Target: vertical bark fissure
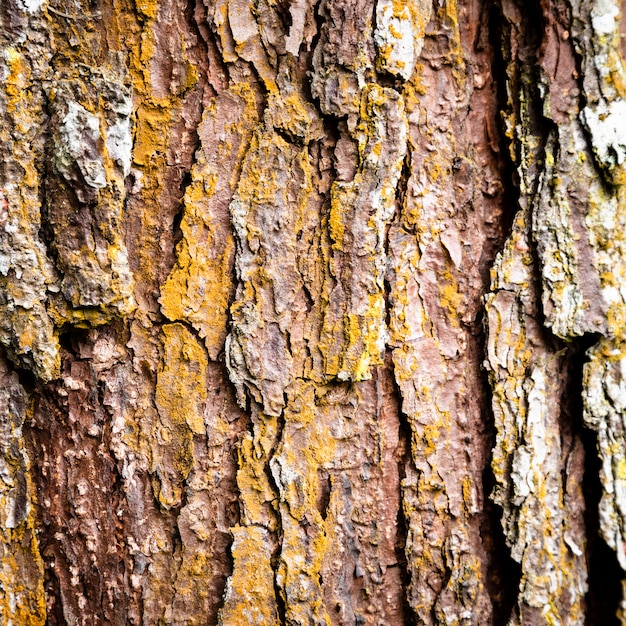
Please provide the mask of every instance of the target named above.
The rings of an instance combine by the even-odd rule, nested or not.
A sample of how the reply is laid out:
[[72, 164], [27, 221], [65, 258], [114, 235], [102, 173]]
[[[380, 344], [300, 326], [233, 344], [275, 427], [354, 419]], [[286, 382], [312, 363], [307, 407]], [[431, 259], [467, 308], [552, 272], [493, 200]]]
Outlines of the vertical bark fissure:
[[[402, 587], [402, 600], [404, 608], [404, 612], [408, 625], [412, 626], [417, 624], [417, 619], [409, 603], [408, 596], [408, 592], [410, 584], [410, 572], [408, 564], [406, 552], [408, 531], [408, 521], [402, 506], [398, 507], [396, 519], [397, 529], [395, 547], [395, 552], [398, 565], [400, 572], [400, 579]], [[401, 487], [406, 476], [405, 465], [409, 462], [410, 448], [410, 432], [408, 423], [405, 419], [401, 419], [400, 430], [400, 438], [403, 448], [403, 454], [398, 456], [398, 465], [399, 483]]]
[[[406, 477], [406, 465], [411, 462], [411, 429], [408, 417], [402, 410], [402, 395], [395, 369], [393, 357], [393, 349], [387, 340], [385, 351], [385, 365], [390, 371], [393, 383], [393, 396], [397, 404], [398, 420], [398, 442], [395, 454], [398, 476], [398, 498], [402, 503], [402, 495], [403, 483]], [[411, 170], [411, 155], [408, 149], [403, 161], [402, 170], [396, 187], [395, 200], [395, 211], [392, 223], [387, 225], [385, 229], [384, 251], [386, 262], [386, 267], [384, 284], [385, 296], [385, 325], [387, 329], [392, 328], [392, 288], [393, 277], [389, 261], [390, 257], [390, 230], [393, 223], [400, 223], [402, 208], [405, 204]], [[397, 508], [396, 519], [396, 532], [394, 544], [394, 551], [400, 574], [399, 578], [402, 589], [403, 612], [407, 626], [417, 625], [417, 619], [409, 601], [409, 590], [411, 582], [411, 577], [407, 554], [408, 520], [402, 505]]]
[[[282, 441], [285, 428], [285, 416], [283, 410], [277, 420], [277, 429], [274, 443], [268, 454], [267, 463], [264, 468], [267, 482], [275, 495], [276, 500], [272, 504], [276, 514], [276, 528], [272, 529], [271, 533], [274, 543], [274, 548], [271, 557], [271, 561], [273, 573], [273, 585], [276, 601], [277, 612], [280, 623], [284, 625], [288, 624], [287, 617], [287, 612], [289, 601], [285, 594], [284, 583], [279, 580], [279, 573], [284, 539], [284, 535], [279, 505], [280, 490], [280, 486], [273, 473], [270, 464], [277, 453], [278, 448]], [[284, 395], [285, 406], [287, 406], [288, 400], [286, 392]]]
[[587, 540], [587, 551], [589, 566], [589, 589], [587, 595], [588, 610], [586, 624], [590, 626], [616, 626], [621, 623], [618, 617], [622, 596], [622, 588], [620, 582], [622, 574], [615, 552], [611, 549], [601, 535], [598, 510], [602, 492], [602, 485], [599, 477], [600, 463], [597, 454], [598, 443], [596, 434], [591, 429], [583, 429], [582, 439], [585, 449], [586, 466], [584, 479], [585, 505], [585, 521]]
[[[492, 502], [491, 495], [495, 486], [495, 479], [492, 471], [488, 466], [484, 471], [483, 489], [488, 498], [485, 503], [485, 520], [481, 526], [481, 532], [490, 561], [487, 582], [490, 597], [494, 607], [493, 626], [507, 626], [512, 615], [517, 600], [521, 575], [521, 567], [511, 556], [509, 548], [506, 544], [505, 537], [502, 527], [503, 512], [497, 505]], [[495, 445], [495, 434], [492, 441]]]
[[[519, 172], [511, 155], [512, 146], [510, 132], [507, 138], [506, 112], [510, 110], [513, 94], [509, 92], [510, 53], [507, 38], [511, 36], [501, 1], [484, 2], [481, 17], [481, 31], [477, 34], [476, 45], [477, 49], [488, 47], [491, 52], [490, 68], [494, 83], [496, 108], [494, 118], [486, 120], [487, 128], [487, 140], [493, 151], [501, 156], [500, 163], [502, 178], [502, 199], [501, 234], [496, 243], [485, 274], [485, 293], [488, 293], [489, 281], [488, 271], [492, 271], [494, 258], [512, 234], [516, 215], [520, 208]], [[487, 369], [481, 362], [479, 375], [484, 399], [483, 416], [485, 421], [486, 445], [489, 451], [486, 464], [482, 473], [482, 488], [485, 495], [481, 533], [489, 561], [486, 584], [493, 607], [493, 626], [507, 626], [512, 618], [518, 598], [522, 569], [519, 563], [512, 558], [503, 528], [503, 511], [494, 501], [493, 495], [497, 484], [491, 463], [496, 442], [496, 425], [492, 403], [492, 392]], [[486, 357], [488, 353], [488, 324], [486, 311], [481, 310], [479, 322], [483, 328], [474, 334], [480, 345], [480, 352]], [[523, 43], [527, 36], [523, 35], [516, 39]]]
[[583, 387], [583, 371], [588, 358], [585, 352], [597, 342], [597, 336], [590, 335], [577, 341], [568, 350], [569, 383], [565, 391], [566, 395], [565, 402], [574, 430], [578, 433], [584, 449], [585, 464], [582, 485], [585, 502], [584, 516], [586, 543], [585, 549], [589, 566], [589, 587], [586, 597], [587, 608], [585, 624], [590, 626], [610, 625], [614, 626], [619, 623], [618, 614], [622, 597], [621, 570], [615, 554], [606, 543], [601, 534], [599, 515], [599, 506], [602, 493], [602, 485], [600, 479], [600, 462], [597, 451], [597, 434], [585, 425], [583, 418], [583, 404], [581, 394]]
[[[503, 192], [502, 200], [503, 208], [503, 242], [510, 236], [516, 214], [519, 209], [519, 175], [514, 161], [511, 157], [511, 138], [507, 137], [506, 118], [505, 112], [511, 107], [510, 98], [507, 92], [508, 74], [510, 59], [507, 59], [508, 50], [506, 42], [507, 22], [502, 9], [502, 3], [498, 0], [493, 0], [488, 8], [487, 27], [489, 45], [493, 53], [493, 59], [490, 65], [491, 71], [495, 85], [495, 98], [497, 106], [495, 119], [490, 120], [493, 124], [488, 131], [488, 138], [490, 143], [494, 143], [501, 155]], [[498, 251], [502, 250], [502, 242], [499, 242]]]

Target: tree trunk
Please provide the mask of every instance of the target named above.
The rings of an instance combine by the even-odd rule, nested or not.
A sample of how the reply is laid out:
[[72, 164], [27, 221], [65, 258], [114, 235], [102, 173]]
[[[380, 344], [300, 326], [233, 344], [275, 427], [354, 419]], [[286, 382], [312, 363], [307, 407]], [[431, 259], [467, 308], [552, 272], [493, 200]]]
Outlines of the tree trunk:
[[185, 624], [257, 625], [626, 624], [626, 47], [617, 0], [1, 0], [0, 16], [0, 344], [0, 625]]

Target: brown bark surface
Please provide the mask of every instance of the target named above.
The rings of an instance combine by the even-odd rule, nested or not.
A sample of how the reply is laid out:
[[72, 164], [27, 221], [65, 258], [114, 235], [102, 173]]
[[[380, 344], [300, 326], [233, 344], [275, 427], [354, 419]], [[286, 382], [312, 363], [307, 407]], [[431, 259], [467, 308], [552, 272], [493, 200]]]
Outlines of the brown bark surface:
[[0, 9], [0, 414], [0, 626], [121, 624], [297, 625], [608, 624], [626, 621], [626, 344], [626, 83], [620, 3], [615, 0], [71, 0], [1, 0]]

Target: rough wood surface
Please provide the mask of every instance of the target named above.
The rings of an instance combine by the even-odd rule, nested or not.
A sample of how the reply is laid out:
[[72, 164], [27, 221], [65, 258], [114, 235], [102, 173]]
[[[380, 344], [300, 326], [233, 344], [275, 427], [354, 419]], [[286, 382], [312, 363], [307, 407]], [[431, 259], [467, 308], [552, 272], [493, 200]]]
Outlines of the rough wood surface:
[[182, 624], [260, 625], [599, 624], [626, 622], [626, 191], [626, 42], [618, 0], [71, 0], [3, 0], [0, 6], [0, 415], [0, 625]]

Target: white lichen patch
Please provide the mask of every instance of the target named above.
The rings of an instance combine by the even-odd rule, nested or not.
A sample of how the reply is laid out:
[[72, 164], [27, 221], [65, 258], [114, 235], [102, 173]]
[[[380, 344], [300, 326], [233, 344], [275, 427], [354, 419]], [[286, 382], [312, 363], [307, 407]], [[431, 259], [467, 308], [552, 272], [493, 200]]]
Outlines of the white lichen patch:
[[549, 167], [540, 187], [539, 200], [534, 212], [533, 229], [540, 260], [543, 285], [542, 296], [543, 305], [546, 316], [546, 323], [556, 335], [563, 337], [583, 334], [585, 330], [584, 319], [584, 299], [578, 284], [579, 280], [578, 256], [574, 241], [574, 234], [571, 223], [571, 211], [567, 198], [567, 193], [560, 184], [554, 182], [555, 175], [553, 169]]
[[[56, 266], [63, 275], [61, 290], [64, 300], [55, 302], [56, 324], [72, 319], [85, 323], [83, 308], [101, 307], [97, 316], [93, 310], [88, 314], [89, 325], [104, 323], [109, 314], [124, 316], [136, 308], [131, 288], [133, 283], [125, 244], [121, 236], [126, 192], [124, 179], [130, 171], [132, 148], [131, 112], [132, 108], [131, 94], [123, 75], [114, 78], [93, 75], [91, 93], [84, 93], [77, 81], [59, 78], [50, 85], [48, 99], [51, 113], [50, 122], [52, 129], [52, 168], [50, 184], [58, 187], [55, 204], [47, 212], [54, 235], [50, 245], [55, 252]], [[82, 219], [77, 220], [69, 216], [79, 211]]]
[[432, 3], [425, 0], [413, 0], [409, 2], [399, 2], [395, 0], [379, 0], [376, 5], [376, 26], [374, 32], [374, 40], [377, 50], [377, 65], [380, 70], [409, 81], [423, 45], [426, 26], [430, 20], [432, 9]]
[[[27, 454], [22, 428], [23, 423], [29, 416], [29, 399], [15, 373], [8, 374], [4, 358], [0, 364], [0, 526], [2, 530], [0, 537], [0, 578], [2, 591], [0, 595], [0, 614], [3, 624], [10, 625], [26, 624], [39, 625], [45, 622], [44, 611], [33, 609], [36, 597], [43, 598], [43, 569], [33, 527], [33, 484], [29, 475], [30, 461]], [[30, 618], [37, 611], [39, 619]]]
[[6, 47], [0, 53], [0, 74], [4, 88], [0, 92], [0, 142], [4, 147], [10, 166], [4, 168], [0, 174], [0, 340], [12, 360], [33, 370], [37, 376], [46, 381], [56, 377], [59, 369], [59, 345], [47, 308], [49, 291], [58, 291], [57, 277], [39, 235], [41, 220], [40, 172], [45, 139], [45, 117], [43, 113], [41, 92], [32, 83], [34, 69], [26, 56], [15, 47]]
[[72, 168], [77, 165], [87, 185], [95, 189], [104, 189], [108, 183], [101, 149], [102, 137], [100, 130], [100, 120], [95, 114], [91, 113], [78, 103], [70, 101], [58, 133], [54, 151], [54, 165], [59, 174], [69, 180], [73, 178]]
[[621, 51], [621, 8], [619, 0], [600, 0], [588, 4], [579, 0], [572, 4], [574, 18], [581, 24], [586, 24], [585, 28], [577, 35], [578, 45], [582, 53], [582, 83], [586, 106], [581, 112], [580, 117], [588, 133], [595, 157], [609, 178], [613, 178], [614, 170], [621, 167], [626, 158], [626, 105], [624, 89], [626, 82], [626, 71]]
[[598, 105], [585, 107], [581, 112], [581, 118], [589, 132], [595, 156], [604, 167], [612, 169], [623, 164], [626, 158], [626, 101], [619, 99], [611, 102], [601, 101]]
[[591, 20], [593, 29], [597, 35], [611, 35], [615, 30], [617, 25], [616, 23], [620, 15], [620, 9], [619, 2], [612, 0], [595, 0], [591, 12]]
[[391, 74], [399, 76], [406, 80], [411, 77], [415, 64], [415, 37], [410, 11], [407, 5], [398, 3], [391, 0], [378, 0], [376, 7], [376, 27], [374, 33], [374, 38], [378, 51], [378, 62], [379, 68]]
[[288, 35], [285, 39], [285, 49], [290, 53], [297, 57], [303, 39], [305, 27], [306, 15], [308, 7], [306, 0], [294, 0], [289, 7], [291, 22]]
[[123, 172], [124, 177], [128, 176], [131, 166], [133, 145], [130, 118], [122, 118], [117, 121], [107, 129], [106, 140], [106, 146], [110, 157], [119, 165]]
[[539, 178], [539, 186], [533, 201], [533, 238], [536, 245], [542, 280], [541, 299], [545, 316], [545, 326], [564, 340], [591, 332], [601, 332], [605, 325], [603, 301], [599, 296], [600, 281], [595, 271], [591, 271], [589, 260], [594, 257], [588, 242], [593, 236], [587, 233], [588, 225], [585, 220], [589, 211], [586, 205], [593, 185], [588, 182], [594, 179], [595, 172], [584, 131], [578, 120], [575, 116], [570, 124], [563, 124], [549, 136], [545, 149], [545, 168]]
[[34, 14], [40, 11], [46, 0], [18, 0], [18, 4], [22, 10], [30, 14]]

